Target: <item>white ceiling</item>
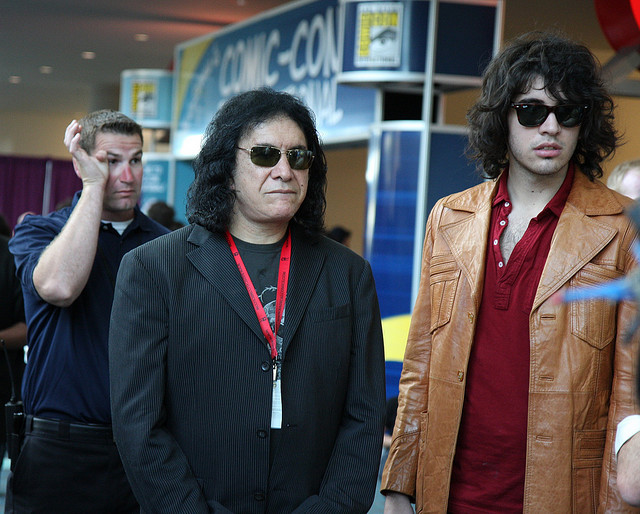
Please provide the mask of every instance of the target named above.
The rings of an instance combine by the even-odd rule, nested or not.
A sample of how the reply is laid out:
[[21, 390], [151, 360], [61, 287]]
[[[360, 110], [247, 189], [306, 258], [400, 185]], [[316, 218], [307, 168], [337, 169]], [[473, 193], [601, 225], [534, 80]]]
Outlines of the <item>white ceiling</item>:
[[[119, 88], [121, 70], [145, 68], [167, 69], [171, 66], [174, 48], [178, 43], [209, 33], [287, 2], [280, 0], [155, 0], [147, 1], [125, 0], [0, 0], [0, 109], [10, 111], [49, 111], [66, 112], [73, 111], [79, 100], [92, 96], [109, 98]], [[95, 60], [82, 60], [82, 51], [94, 51], [96, 56]], [[150, 40], [136, 43], [133, 36], [138, 33], [148, 34]], [[45, 76], [38, 71], [41, 66], [53, 66], [53, 73]], [[10, 84], [9, 77], [15, 75], [22, 77], [20, 84]]]
[[[176, 44], [214, 31], [226, 25], [240, 21], [287, 2], [275, 0], [158, 0], [146, 1], [124, 0], [0, 0], [0, 109], [6, 112], [22, 111], [68, 113], [84, 109], [87, 102], [99, 103], [105, 99], [118, 98], [121, 70], [142, 68], [169, 69]], [[593, 49], [611, 50], [597, 22], [593, 0], [506, 0], [504, 39], [532, 29], [558, 28], [583, 41]], [[95, 60], [82, 60], [80, 53], [91, 50], [97, 54]], [[149, 41], [136, 43], [133, 36], [138, 33], [149, 34]], [[52, 66], [53, 72], [47, 75], [40, 73], [40, 66]], [[22, 80], [17, 84], [9, 83], [9, 76], [19, 76]]]

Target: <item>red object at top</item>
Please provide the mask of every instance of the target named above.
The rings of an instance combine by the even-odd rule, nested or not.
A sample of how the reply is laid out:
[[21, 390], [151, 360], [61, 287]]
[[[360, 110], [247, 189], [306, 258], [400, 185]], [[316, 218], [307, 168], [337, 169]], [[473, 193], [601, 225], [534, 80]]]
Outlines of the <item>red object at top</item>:
[[595, 8], [598, 19], [603, 32], [609, 43], [616, 51], [629, 47], [640, 47], [640, 0], [594, 0]]

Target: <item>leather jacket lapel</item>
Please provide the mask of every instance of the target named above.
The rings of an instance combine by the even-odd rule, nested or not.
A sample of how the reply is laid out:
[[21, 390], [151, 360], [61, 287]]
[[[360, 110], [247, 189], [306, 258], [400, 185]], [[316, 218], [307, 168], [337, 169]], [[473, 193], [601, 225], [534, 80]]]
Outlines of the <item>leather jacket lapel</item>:
[[[554, 234], [548, 258], [540, 280], [533, 306], [534, 309], [556, 292], [601, 251], [617, 235], [617, 230], [600, 217], [620, 214], [625, 208], [611, 191], [598, 181], [591, 181], [577, 169], [572, 188]], [[578, 241], [575, 234], [581, 234]]]
[[[533, 306], [534, 309], [556, 292], [601, 251], [606, 247], [617, 234], [617, 230], [613, 227], [600, 222], [595, 218], [588, 216], [568, 201], [556, 227], [548, 257], [538, 287]], [[580, 238], [576, 239], [575, 234], [580, 234]]]
[[475, 306], [479, 307], [484, 278], [488, 234], [491, 216], [491, 202], [496, 192], [497, 182], [488, 182], [460, 194], [452, 196], [445, 204], [446, 207], [457, 211], [457, 220], [441, 227], [441, 232], [452, 253], [472, 287]]

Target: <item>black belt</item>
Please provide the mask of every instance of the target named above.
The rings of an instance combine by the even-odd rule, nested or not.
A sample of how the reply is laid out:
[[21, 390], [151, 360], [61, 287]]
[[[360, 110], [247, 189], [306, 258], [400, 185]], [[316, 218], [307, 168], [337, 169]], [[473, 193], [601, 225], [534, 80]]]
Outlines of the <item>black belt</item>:
[[64, 420], [56, 420], [27, 416], [26, 429], [26, 433], [48, 436], [58, 439], [72, 441], [97, 442], [113, 442], [112, 428], [108, 425], [86, 424], [69, 422]]

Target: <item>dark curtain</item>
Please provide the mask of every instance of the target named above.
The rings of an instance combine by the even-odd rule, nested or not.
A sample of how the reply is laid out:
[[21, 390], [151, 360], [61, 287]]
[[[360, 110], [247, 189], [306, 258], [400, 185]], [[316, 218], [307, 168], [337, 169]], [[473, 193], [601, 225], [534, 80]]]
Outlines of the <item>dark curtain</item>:
[[71, 161], [55, 160], [51, 160], [52, 171], [52, 175], [50, 197], [50, 211], [54, 210], [63, 202], [70, 202], [74, 194], [78, 191], [82, 189], [82, 182], [76, 175]]
[[[76, 191], [81, 189], [81, 182], [75, 174], [71, 161], [42, 158], [0, 156], [0, 212], [6, 219], [12, 229], [21, 213], [29, 211], [39, 214], [45, 214], [55, 209], [58, 203], [72, 196]], [[44, 201], [45, 190], [49, 190], [48, 200]], [[47, 212], [43, 212], [43, 205]]]

